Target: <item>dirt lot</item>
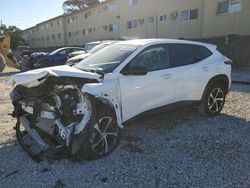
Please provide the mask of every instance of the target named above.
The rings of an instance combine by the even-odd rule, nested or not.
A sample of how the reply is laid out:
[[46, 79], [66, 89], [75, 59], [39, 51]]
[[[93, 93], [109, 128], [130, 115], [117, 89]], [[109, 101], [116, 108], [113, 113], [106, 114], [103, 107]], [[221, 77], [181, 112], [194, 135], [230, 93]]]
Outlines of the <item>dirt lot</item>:
[[250, 187], [250, 85], [233, 85], [232, 90], [228, 96], [224, 110], [220, 116], [212, 118], [206, 118], [202, 117], [194, 110], [187, 108], [180, 111], [170, 112], [140, 120], [127, 126], [124, 131], [122, 140], [117, 150], [107, 157], [97, 161], [74, 163], [68, 160], [52, 161], [46, 161], [39, 163], [33, 162], [17, 143], [14, 130], [12, 128], [16, 121], [6, 114], [12, 111], [12, 107], [8, 96], [12, 86], [7, 81], [11, 75], [16, 71], [8, 68], [5, 72], [0, 74], [0, 187], [96, 187], [213, 187]]

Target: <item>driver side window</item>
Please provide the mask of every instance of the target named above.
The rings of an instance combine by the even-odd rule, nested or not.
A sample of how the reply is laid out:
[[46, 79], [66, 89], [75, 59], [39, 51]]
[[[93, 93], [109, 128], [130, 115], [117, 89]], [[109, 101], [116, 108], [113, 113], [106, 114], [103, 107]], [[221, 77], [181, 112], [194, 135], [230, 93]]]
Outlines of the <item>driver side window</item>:
[[130, 64], [130, 69], [137, 65], [141, 66], [145, 66], [149, 72], [154, 71], [166, 69], [170, 67], [169, 62], [169, 53], [168, 46], [166, 45], [156, 45], [146, 49], [137, 56]]

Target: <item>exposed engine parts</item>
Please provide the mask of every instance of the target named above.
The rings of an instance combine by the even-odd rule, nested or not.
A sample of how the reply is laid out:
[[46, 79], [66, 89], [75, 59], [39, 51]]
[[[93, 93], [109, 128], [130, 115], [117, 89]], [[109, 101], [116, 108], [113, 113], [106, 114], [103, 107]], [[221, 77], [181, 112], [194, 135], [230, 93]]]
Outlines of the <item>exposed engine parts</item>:
[[[40, 148], [40, 152], [45, 152], [49, 149], [49, 145], [54, 145], [53, 147], [55, 148], [59, 146], [64, 147], [70, 150], [70, 147], [74, 145], [74, 149], [71, 150], [71, 154], [75, 154], [77, 149], [81, 146], [76, 147], [74, 141], [73, 137], [74, 137], [80, 134], [83, 134], [86, 127], [90, 120], [92, 113], [91, 103], [89, 97], [81, 92], [76, 84], [66, 84], [64, 85], [55, 85], [51, 88], [47, 88], [46, 95], [42, 95], [35, 92], [34, 96], [21, 96], [19, 92], [19, 88], [16, 88], [10, 95], [12, 100], [15, 107], [14, 116], [17, 116], [18, 122], [22, 124], [33, 140], [38, 144]], [[45, 141], [49, 135], [50, 144], [47, 144]], [[25, 87], [20, 89], [25, 90]]]

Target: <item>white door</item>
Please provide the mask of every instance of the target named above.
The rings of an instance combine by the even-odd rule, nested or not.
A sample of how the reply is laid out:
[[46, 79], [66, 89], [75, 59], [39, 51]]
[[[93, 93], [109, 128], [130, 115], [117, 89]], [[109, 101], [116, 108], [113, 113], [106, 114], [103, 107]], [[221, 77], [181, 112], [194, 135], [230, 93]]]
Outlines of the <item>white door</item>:
[[128, 70], [128, 72], [131, 70], [137, 65], [143, 66], [147, 68], [148, 72], [146, 75], [123, 75], [121, 72], [119, 76], [121, 99], [122, 103], [122, 108], [123, 122], [139, 114], [148, 110], [168, 104], [173, 102], [175, 93], [175, 89], [176, 79], [175, 75], [172, 69], [169, 69], [169, 51], [167, 45], [156, 45], [145, 49], [145, 50], [138, 55], [124, 68]]
[[209, 62], [208, 58], [211, 54], [203, 47], [198, 45], [180, 44], [170, 44], [169, 46], [171, 59], [170, 62], [171, 66], [175, 71], [177, 79], [176, 90], [176, 96], [175, 98], [176, 102], [185, 101], [193, 101], [200, 100], [207, 82], [211, 78], [211, 74], [213, 63]]

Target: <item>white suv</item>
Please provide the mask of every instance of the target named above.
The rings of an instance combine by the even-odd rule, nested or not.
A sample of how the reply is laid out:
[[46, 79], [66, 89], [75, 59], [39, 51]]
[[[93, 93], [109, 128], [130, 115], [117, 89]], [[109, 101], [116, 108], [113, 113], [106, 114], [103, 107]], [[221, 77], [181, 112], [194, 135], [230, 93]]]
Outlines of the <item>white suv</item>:
[[[82, 154], [87, 155], [91, 158], [99, 158], [108, 154], [117, 146], [120, 135], [120, 131], [125, 123], [141, 114], [166, 106], [179, 106], [185, 104], [193, 103], [203, 115], [214, 116], [220, 113], [223, 107], [225, 99], [231, 84], [231, 61], [217, 51], [216, 46], [203, 43], [180, 40], [156, 39], [146, 39], [144, 40], [135, 40], [116, 43], [104, 48], [81, 62], [73, 66], [61, 66], [35, 70], [15, 75], [12, 80], [16, 87], [10, 95], [15, 109], [12, 115], [18, 119], [16, 127], [18, 140], [27, 152], [33, 155], [42, 156], [47, 152], [58, 153], [56, 149], [65, 150], [68, 155]], [[29, 143], [25, 143], [23, 136], [25, 131], [38, 145], [40, 150], [32, 153]]]

